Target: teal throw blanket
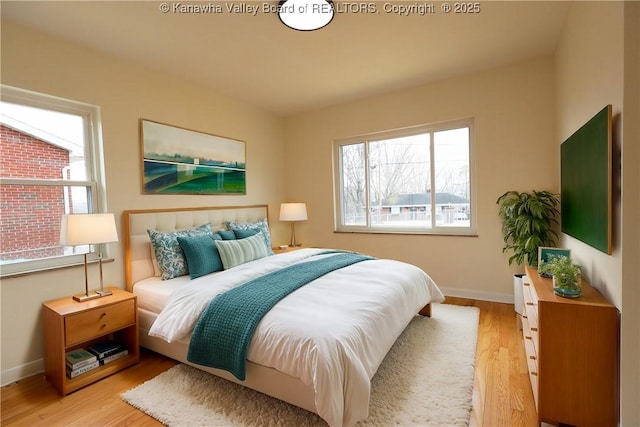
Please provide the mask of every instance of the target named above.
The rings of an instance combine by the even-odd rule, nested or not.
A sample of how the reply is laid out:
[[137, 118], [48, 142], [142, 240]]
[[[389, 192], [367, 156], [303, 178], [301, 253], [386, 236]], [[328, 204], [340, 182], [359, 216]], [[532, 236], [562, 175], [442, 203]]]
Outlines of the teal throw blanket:
[[269, 310], [290, 293], [310, 282], [332, 271], [373, 258], [353, 253], [338, 253], [331, 256], [291, 265], [249, 281], [215, 297], [204, 311], [195, 327], [190, 343], [187, 358], [191, 362], [228, 371], [241, 381], [246, 379], [246, 358], [252, 337], [259, 322]]

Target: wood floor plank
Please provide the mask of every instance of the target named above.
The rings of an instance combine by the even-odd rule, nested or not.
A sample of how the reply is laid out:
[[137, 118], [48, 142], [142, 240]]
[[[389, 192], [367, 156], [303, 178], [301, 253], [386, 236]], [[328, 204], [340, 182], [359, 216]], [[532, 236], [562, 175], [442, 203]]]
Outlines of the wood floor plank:
[[[5, 426], [132, 426], [153, 427], [162, 426], [159, 422], [121, 400], [119, 394], [150, 379], [172, 367], [176, 362], [153, 352], [142, 350], [140, 363], [115, 374], [65, 397], [60, 397], [41, 373], [1, 388], [0, 425]], [[512, 305], [460, 298], [448, 297], [446, 303], [458, 305], [475, 306], [481, 309], [480, 314], [476, 362], [473, 425], [491, 427], [509, 426], [524, 427], [533, 427], [537, 425], [537, 417], [527, 371], [523, 345], [516, 315]]]

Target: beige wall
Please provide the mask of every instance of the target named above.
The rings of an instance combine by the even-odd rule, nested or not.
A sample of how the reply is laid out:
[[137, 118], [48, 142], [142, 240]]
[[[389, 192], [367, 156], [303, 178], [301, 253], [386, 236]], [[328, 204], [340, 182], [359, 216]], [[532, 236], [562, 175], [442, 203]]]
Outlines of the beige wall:
[[[285, 127], [287, 174], [287, 194], [291, 200], [305, 201], [308, 205], [309, 220], [297, 226], [297, 235], [303, 243], [331, 247], [337, 247], [366, 252], [376, 256], [396, 258], [423, 267], [450, 296], [458, 294], [486, 299], [512, 301], [513, 281], [507, 255], [502, 253], [501, 225], [497, 212], [496, 199], [507, 190], [529, 191], [533, 189], [558, 191], [558, 155], [554, 135], [554, 83], [552, 58], [546, 57], [468, 76], [452, 79], [288, 118]], [[478, 237], [416, 235], [338, 234], [333, 232], [332, 141], [338, 138], [407, 126], [457, 119], [475, 117], [475, 150], [478, 214]]]
[[[614, 150], [619, 152], [621, 144], [621, 116], [623, 105], [623, 24], [622, 3], [602, 3], [594, 2], [589, 4], [576, 2], [570, 10], [556, 54], [556, 75], [557, 145], [561, 143], [607, 104], [612, 104], [614, 121]], [[572, 254], [581, 264], [586, 278], [613, 302], [616, 306], [620, 307], [621, 261], [621, 198], [617, 194], [613, 199], [614, 223], [612, 256], [602, 253], [567, 235], [562, 236], [561, 244], [572, 249]]]
[[[13, 86], [101, 106], [107, 190], [107, 209], [116, 214], [119, 222], [122, 210], [176, 206], [244, 205], [263, 203], [269, 204], [275, 244], [284, 244], [288, 238], [288, 229], [277, 222], [279, 205], [284, 199], [284, 152], [282, 119], [241, 102], [220, 96], [204, 88], [190, 85], [182, 79], [156, 73], [82, 47], [2, 21], [2, 83]], [[160, 196], [142, 195], [140, 182], [141, 164], [139, 142], [139, 118], [144, 118], [246, 141], [247, 171], [247, 196]], [[43, 345], [40, 306], [43, 301], [83, 291], [83, 273], [80, 267], [1, 280], [2, 347], [1, 362], [2, 382], [42, 368]], [[124, 279], [121, 244], [111, 244], [111, 253], [116, 262], [105, 265], [105, 282], [123, 287]], [[97, 273], [93, 267], [91, 283], [98, 284]]]
[[614, 119], [614, 159], [621, 154], [621, 164], [614, 169], [614, 181], [613, 204], [613, 253], [607, 255], [567, 235], [562, 236], [561, 245], [572, 249], [572, 254], [584, 268], [587, 279], [621, 310], [621, 426], [640, 426], [640, 347], [639, 318], [640, 298], [638, 278], [640, 274], [640, 262], [638, 209], [640, 202], [638, 163], [640, 155], [638, 123], [640, 123], [639, 103], [640, 55], [640, 6], [634, 2], [576, 2], [571, 6], [556, 54], [556, 144], [561, 143], [605, 105], [612, 104]]

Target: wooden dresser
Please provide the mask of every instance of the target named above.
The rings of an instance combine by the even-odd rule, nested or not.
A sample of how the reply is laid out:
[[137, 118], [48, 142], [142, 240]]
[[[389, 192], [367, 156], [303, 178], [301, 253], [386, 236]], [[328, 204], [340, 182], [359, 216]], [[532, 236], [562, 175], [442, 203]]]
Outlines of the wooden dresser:
[[523, 284], [524, 314], [522, 320], [524, 341], [529, 373], [538, 414], [539, 423], [565, 424], [583, 427], [592, 426], [616, 426], [619, 418], [618, 379], [619, 339], [619, 314], [616, 307], [607, 302], [595, 289], [583, 281], [581, 297], [574, 299], [558, 297], [553, 292], [551, 279], [540, 277], [535, 269], [526, 267], [527, 279]]

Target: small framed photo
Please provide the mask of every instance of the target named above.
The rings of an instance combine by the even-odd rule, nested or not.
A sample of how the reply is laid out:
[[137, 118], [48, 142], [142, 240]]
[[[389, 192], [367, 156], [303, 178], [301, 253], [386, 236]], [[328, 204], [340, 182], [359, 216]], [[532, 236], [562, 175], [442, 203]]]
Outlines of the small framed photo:
[[571, 250], [569, 249], [550, 247], [538, 247], [538, 266], [540, 266], [541, 262], [548, 262], [550, 255], [560, 256], [564, 256], [570, 259], [571, 255]]

